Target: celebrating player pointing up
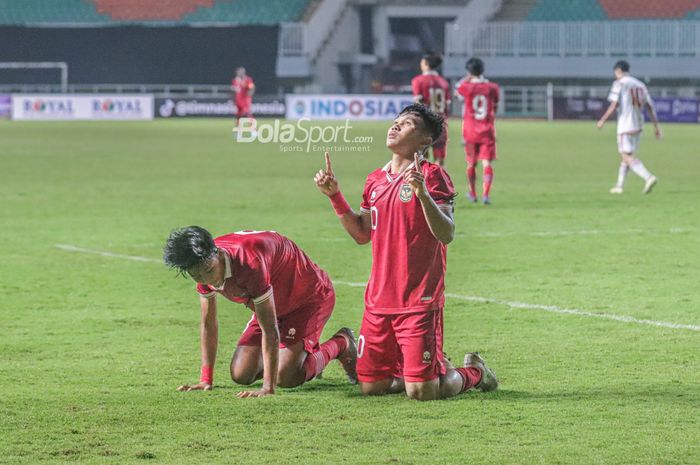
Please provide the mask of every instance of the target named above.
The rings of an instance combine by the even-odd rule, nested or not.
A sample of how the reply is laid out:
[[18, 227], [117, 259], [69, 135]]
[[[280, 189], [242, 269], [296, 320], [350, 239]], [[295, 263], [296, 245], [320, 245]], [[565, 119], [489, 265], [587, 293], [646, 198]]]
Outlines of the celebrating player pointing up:
[[360, 212], [354, 212], [341, 193], [327, 152], [325, 170], [320, 170], [314, 178], [318, 189], [329, 198], [344, 228], [359, 245], [372, 241], [372, 268], [365, 294], [365, 308], [358, 344], [357, 373], [363, 395], [379, 395], [393, 392], [404, 380], [406, 395], [419, 401], [450, 397], [474, 387], [485, 391], [496, 389], [498, 381], [477, 353], [466, 354], [464, 367], [455, 369], [444, 359], [442, 350], [443, 332], [444, 282], [446, 263], [446, 246], [454, 238], [453, 201], [455, 194], [452, 182], [442, 167], [424, 160], [422, 155], [432, 143], [440, 137], [444, 119], [423, 104], [413, 104], [403, 109], [388, 130], [386, 144], [393, 157], [383, 168], [375, 170], [367, 177]]

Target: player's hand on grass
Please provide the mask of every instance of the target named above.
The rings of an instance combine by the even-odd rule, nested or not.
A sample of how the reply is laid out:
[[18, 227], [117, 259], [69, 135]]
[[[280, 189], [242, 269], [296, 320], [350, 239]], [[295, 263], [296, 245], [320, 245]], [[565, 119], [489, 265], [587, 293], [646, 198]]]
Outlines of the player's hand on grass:
[[411, 186], [414, 193], [419, 199], [424, 198], [427, 194], [427, 189], [425, 185], [425, 181], [424, 176], [420, 167], [420, 155], [416, 152], [414, 155], [414, 167], [404, 173], [404, 181]]
[[598, 121], [596, 125], [598, 129], [602, 129], [605, 123], [605, 120], [602, 119]]
[[207, 383], [201, 382], [198, 383], [193, 385], [182, 385], [177, 388], [177, 390], [182, 392], [187, 391], [203, 390], [205, 391], [212, 390], [212, 385]]
[[325, 161], [326, 167], [318, 172], [314, 178], [314, 180], [320, 192], [329, 197], [339, 192], [338, 182], [332, 170], [329, 152], [325, 152]]
[[238, 398], [262, 397], [275, 394], [274, 393], [274, 392], [268, 389], [264, 388], [259, 390], [253, 391], [242, 391], [236, 394], [237, 399]]

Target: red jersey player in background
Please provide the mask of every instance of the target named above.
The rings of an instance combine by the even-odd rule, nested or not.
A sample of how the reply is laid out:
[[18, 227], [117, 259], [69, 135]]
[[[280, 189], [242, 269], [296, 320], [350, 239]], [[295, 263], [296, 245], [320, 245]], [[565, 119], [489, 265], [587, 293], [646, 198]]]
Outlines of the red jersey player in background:
[[404, 389], [409, 397], [419, 400], [430, 400], [454, 396], [472, 387], [487, 391], [497, 389], [497, 379], [477, 353], [466, 353], [464, 367], [454, 369], [444, 357], [442, 350], [443, 334], [444, 281], [446, 266], [446, 246], [454, 237], [453, 200], [455, 193], [451, 180], [443, 168], [423, 159], [422, 155], [443, 130], [443, 118], [422, 104], [413, 104], [403, 109], [388, 130], [386, 145], [392, 154], [390, 161], [367, 176], [359, 214], [354, 212], [342, 195], [327, 152], [325, 170], [320, 170], [314, 178], [318, 189], [329, 198], [344, 228], [359, 245], [372, 241], [372, 268], [365, 294], [365, 309], [358, 343], [357, 374], [364, 395], [380, 395]]
[[351, 329], [343, 328], [324, 344], [319, 344], [322, 331], [333, 310], [335, 299], [333, 287], [328, 275], [313, 262], [289, 239], [273, 231], [242, 231], [213, 239], [209, 232], [197, 225], [172, 231], [164, 247], [164, 260], [167, 265], [189, 275], [197, 282], [201, 311], [200, 338], [202, 364], [200, 383], [180, 386], [179, 391], [210, 390], [213, 385], [213, 375], [218, 343], [217, 298], [218, 293], [231, 301], [244, 304], [253, 311], [253, 315], [241, 335], [230, 364], [231, 378], [238, 384], [248, 385], [263, 377], [263, 384], [260, 390], [239, 392], [237, 397], [260, 397], [273, 394], [276, 387], [295, 387], [318, 376], [332, 359], [339, 359], [351, 382], [356, 382], [355, 366], [356, 346]]
[[492, 185], [494, 174], [492, 163], [496, 158], [495, 113], [499, 98], [499, 88], [497, 84], [490, 82], [484, 78], [484, 62], [478, 58], [470, 58], [465, 65], [469, 74], [457, 84], [456, 96], [464, 100], [463, 123], [463, 137], [465, 144], [467, 167], [467, 177], [469, 190], [468, 197], [473, 203], [477, 203], [476, 186], [476, 166], [479, 160], [483, 165], [483, 203], [486, 205], [490, 204], [490, 190]]
[[422, 73], [412, 79], [412, 90], [415, 101], [426, 105], [444, 118], [445, 126], [439, 139], [432, 144], [434, 162], [444, 167], [446, 153], [446, 147], [448, 139], [447, 130], [447, 118], [451, 101], [450, 87], [448, 81], [438, 74], [437, 68], [442, 64], [442, 57], [435, 54], [426, 54], [421, 58], [420, 66]]
[[238, 126], [238, 121], [243, 117], [252, 117], [251, 109], [252, 103], [252, 98], [255, 92], [255, 85], [251, 77], [247, 75], [244, 67], [240, 67], [236, 69], [236, 75], [232, 80], [231, 85], [231, 89], [235, 96], [235, 102], [237, 109], [236, 117]]

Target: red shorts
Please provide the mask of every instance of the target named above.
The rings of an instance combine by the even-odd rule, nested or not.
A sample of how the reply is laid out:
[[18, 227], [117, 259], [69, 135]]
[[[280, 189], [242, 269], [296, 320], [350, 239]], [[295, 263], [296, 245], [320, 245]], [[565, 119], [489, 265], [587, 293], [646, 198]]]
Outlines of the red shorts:
[[251, 112], [252, 100], [253, 99], [247, 98], [243, 100], [235, 100], [237, 111], [236, 116], [240, 118], [241, 117], [248, 117], [252, 116]]
[[[285, 348], [302, 341], [306, 352], [311, 353], [318, 349], [320, 337], [326, 323], [332, 314], [335, 302], [335, 294], [331, 287], [330, 292], [321, 300], [311, 302], [298, 310], [279, 318], [277, 322], [280, 334], [280, 348]], [[261, 346], [262, 338], [262, 331], [254, 314], [241, 335], [238, 342], [238, 346]]]
[[445, 373], [442, 348], [443, 339], [442, 308], [432, 311], [387, 315], [364, 312], [358, 343], [357, 373], [359, 381], [370, 383], [393, 377], [403, 377], [406, 382], [419, 382], [430, 381]]
[[466, 161], [471, 164], [475, 164], [479, 160], [487, 160], [491, 161], [496, 159], [496, 146], [495, 141], [487, 141], [489, 142], [477, 143], [471, 143], [467, 142], [465, 143]]

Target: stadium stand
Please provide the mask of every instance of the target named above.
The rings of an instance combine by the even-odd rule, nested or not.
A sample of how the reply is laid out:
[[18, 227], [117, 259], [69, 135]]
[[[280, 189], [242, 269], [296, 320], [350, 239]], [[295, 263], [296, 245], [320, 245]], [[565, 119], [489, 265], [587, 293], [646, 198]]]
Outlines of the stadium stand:
[[82, 0], [64, 0], [60, 1], [50, 0], [0, 0], [0, 25], [52, 24], [109, 23], [109, 17], [98, 13], [93, 3]]
[[192, 14], [186, 15], [183, 19], [186, 23], [218, 22], [244, 24], [271, 25], [283, 22], [296, 21], [301, 18], [309, 4], [309, 0], [219, 0], [210, 8], [201, 8]]
[[267, 0], [263, 2], [258, 0], [153, 0], [149, 1], [137, 0], [0, 0], [0, 25], [86, 25], [109, 26], [127, 24], [146, 24], [155, 25], [162, 23], [170, 25], [205, 24], [268, 25], [274, 25], [283, 22], [299, 20], [305, 13], [311, 0]]
[[682, 19], [700, 19], [700, 0], [676, 0], [672, 2], [650, 2], [646, 0], [628, 0], [624, 1], [614, 0], [539, 0], [527, 16], [528, 21], [588, 21], [619, 20]]
[[144, 2], [139, 0], [91, 0], [95, 4], [98, 12], [110, 16], [112, 20], [123, 21], [141, 21], [166, 20], [177, 21], [182, 19], [184, 15], [192, 13], [199, 7], [210, 8], [214, 5], [214, 0], [153, 0], [148, 2]]

